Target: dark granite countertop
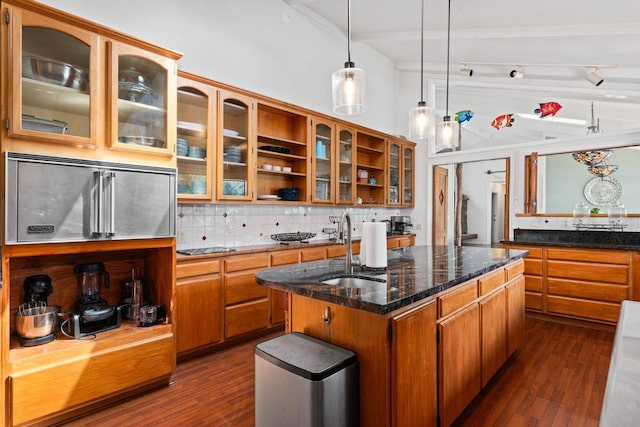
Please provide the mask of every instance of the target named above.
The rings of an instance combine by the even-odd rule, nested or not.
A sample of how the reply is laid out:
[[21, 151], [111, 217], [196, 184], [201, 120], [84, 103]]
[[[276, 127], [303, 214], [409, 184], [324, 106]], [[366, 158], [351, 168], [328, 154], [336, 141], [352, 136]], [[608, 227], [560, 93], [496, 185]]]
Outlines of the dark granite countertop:
[[386, 314], [418, 301], [428, 298], [442, 291], [505, 265], [525, 256], [529, 252], [519, 250], [496, 248], [460, 246], [415, 246], [388, 251], [388, 268], [383, 272], [360, 271], [359, 267], [354, 267], [354, 273], [386, 280], [386, 283], [380, 283], [354, 288], [323, 284], [321, 281], [344, 274], [344, 258], [339, 258], [291, 265], [266, 269], [256, 273], [257, 282], [262, 285], [276, 289], [380, 314]]
[[528, 229], [514, 229], [514, 240], [504, 242], [505, 244], [524, 245], [531, 245], [593, 249], [636, 250], [640, 250], [640, 232], [602, 231], [591, 231]]

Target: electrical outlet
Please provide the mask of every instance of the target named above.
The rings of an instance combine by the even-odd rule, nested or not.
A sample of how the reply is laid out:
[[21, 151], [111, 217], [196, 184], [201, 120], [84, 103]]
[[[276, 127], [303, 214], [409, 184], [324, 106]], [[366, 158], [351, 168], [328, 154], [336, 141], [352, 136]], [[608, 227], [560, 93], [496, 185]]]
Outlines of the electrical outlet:
[[422, 224], [420, 223], [416, 223], [415, 226], [415, 230], [417, 231], [422, 230]]
[[185, 243], [185, 235], [184, 230], [180, 230], [178, 233], [178, 243]]

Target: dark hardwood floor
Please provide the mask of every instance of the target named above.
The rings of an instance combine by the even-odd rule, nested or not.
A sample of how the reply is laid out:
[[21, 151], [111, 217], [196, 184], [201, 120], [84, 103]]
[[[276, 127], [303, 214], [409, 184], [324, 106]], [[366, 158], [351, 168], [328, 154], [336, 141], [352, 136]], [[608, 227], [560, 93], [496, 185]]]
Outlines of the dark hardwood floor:
[[[614, 336], [612, 332], [553, 322], [527, 317], [525, 342], [455, 422], [455, 426], [597, 426], [599, 419]], [[252, 426], [254, 422], [254, 344], [279, 335], [275, 334], [179, 364], [172, 385], [135, 398], [66, 424], [66, 426], [207, 426]]]

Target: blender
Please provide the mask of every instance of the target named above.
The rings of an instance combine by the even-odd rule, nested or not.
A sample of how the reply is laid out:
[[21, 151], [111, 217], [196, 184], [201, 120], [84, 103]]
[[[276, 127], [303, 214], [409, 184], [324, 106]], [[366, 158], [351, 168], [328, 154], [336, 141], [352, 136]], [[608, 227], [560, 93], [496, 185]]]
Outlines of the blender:
[[[120, 327], [120, 307], [109, 305], [107, 301], [101, 298], [100, 293], [103, 282], [105, 288], [110, 288], [109, 275], [102, 262], [84, 264], [78, 264], [74, 267], [78, 288], [79, 300], [77, 304], [77, 312], [61, 325], [62, 334], [75, 338], [80, 338], [100, 332]], [[65, 331], [62, 327], [69, 323], [69, 332]]]

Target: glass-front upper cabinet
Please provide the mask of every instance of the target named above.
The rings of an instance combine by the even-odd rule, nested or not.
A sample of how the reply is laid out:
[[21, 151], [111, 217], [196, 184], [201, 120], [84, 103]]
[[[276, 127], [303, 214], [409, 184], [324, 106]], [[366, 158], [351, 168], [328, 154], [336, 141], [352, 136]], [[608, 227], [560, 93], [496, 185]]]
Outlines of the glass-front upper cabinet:
[[17, 7], [8, 7], [9, 26], [7, 42], [12, 46], [3, 45], [9, 54], [7, 59], [11, 77], [8, 87], [11, 101], [8, 105], [10, 121], [8, 133], [10, 137], [28, 138], [29, 140], [90, 146], [97, 144], [97, 139], [102, 133], [98, 103], [100, 97], [99, 53], [98, 36], [92, 33]]
[[346, 128], [339, 125], [337, 131], [338, 139], [337, 160], [336, 164], [337, 174], [337, 194], [336, 203], [350, 205], [355, 203], [354, 178], [355, 174], [354, 143], [355, 130], [351, 128]]
[[387, 187], [388, 194], [387, 195], [387, 205], [400, 205], [401, 201], [400, 196], [401, 186], [400, 182], [401, 178], [400, 170], [401, 164], [401, 152], [402, 152], [400, 143], [393, 141], [389, 141], [388, 152], [388, 177], [389, 181]]
[[175, 116], [170, 113], [169, 105], [175, 105], [176, 89], [175, 61], [162, 56], [151, 53], [135, 47], [111, 41], [108, 45], [111, 51], [110, 76], [109, 80], [111, 93], [111, 130], [110, 147], [119, 149], [173, 156], [175, 140]]
[[214, 156], [216, 93], [215, 89], [208, 85], [183, 77], [178, 76], [177, 106], [177, 140], [176, 147], [178, 174], [177, 194], [179, 200], [200, 201], [210, 201], [212, 197], [214, 170], [213, 160]]
[[414, 175], [415, 165], [415, 144], [407, 142], [403, 144], [403, 154], [402, 165], [403, 169], [402, 186], [402, 206], [414, 206], [415, 201], [414, 196], [415, 174]]
[[335, 137], [333, 125], [313, 119], [314, 138], [313, 155], [313, 197], [312, 201], [315, 203], [332, 203], [334, 200], [334, 170], [335, 146], [334, 141]]
[[221, 200], [250, 200], [252, 196], [254, 168], [255, 114], [255, 102], [248, 97], [222, 90], [218, 94], [218, 134], [217, 165], [217, 198]]

